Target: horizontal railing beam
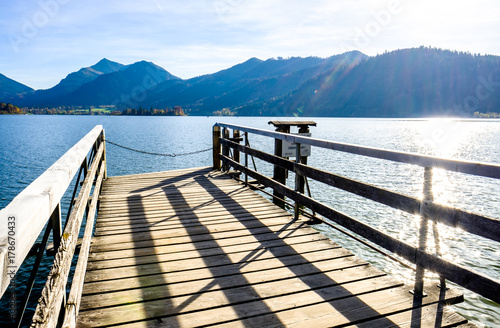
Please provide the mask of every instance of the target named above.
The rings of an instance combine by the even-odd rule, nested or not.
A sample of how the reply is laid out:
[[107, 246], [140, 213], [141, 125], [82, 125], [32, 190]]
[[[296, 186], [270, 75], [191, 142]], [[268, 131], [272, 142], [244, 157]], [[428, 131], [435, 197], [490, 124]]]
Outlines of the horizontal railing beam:
[[[248, 147], [221, 138], [221, 143], [270, 163], [281, 167], [298, 174], [363, 197], [394, 208], [413, 214], [419, 214], [421, 201], [415, 198], [371, 185], [337, 175], [301, 164]], [[426, 210], [430, 219], [456, 228], [460, 228], [470, 233], [496, 241], [500, 241], [500, 220], [483, 216], [442, 205], [432, 203], [427, 206]]]
[[66, 285], [82, 222], [86, 210], [88, 205], [89, 196], [92, 189], [98, 168], [101, 163], [101, 159], [104, 152], [104, 143], [101, 143], [87, 174], [70, 215], [66, 224], [60, 246], [54, 258], [54, 262], [44, 287], [34, 314], [31, 327], [56, 327], [58, 323], [59, 313], [66, 290]]
[[295, 143], [305, 144], [327, 149], [375, 158], [421, 166], [439, 168], [451, 171], [492, 178], [500, 179], [500, 165], [468, 161], [466, 160], [446, 159], [433, 156], [427, 156], [415, 153], [401, 152], [375, 148], [343, 143], [339, 143], [326, 140], [265, 130], [224, 123], [216, 123], [216, 126], [234, 129], [244, 132], [247, 132]]
[[105, 159], [101, 164], [95, 185], [93, 194], [91, 199], [91, 203], [88, 210], [88, 216], [86, 222], [84, 234], [81, 245], [78, 260], [73, 277], [70, 291], [65, 308], [65, 313], [62, 328], [69, 328], [76, 327], [76, 321], [79, 311], [85, 275], [87, 266], [93, 229], [101, 187], [106, 171]]
[[[0, 296], [4, 293], [8, 286], [13, 275], [9, 275], [10, 271], [20, 267], [35, 242], [78, 171], [82, 163], [103, 131], [103, 127], [99, 124], [83, 138], [17, 196], [5, 208], [0, 211], [0, 246]], [[15, 222], [15, 256], [9, 259], [9, 245], [7, 225], [8, 220]]]
[[277, 190], [285, 196], [311, 209], [338, 224], [354, 232], [372, 242], [402, 257], [411, 262], [421, 266], [428, 270], [435, 272], [449, 280], [496, 302], [500, 302], [500, 295], [497, 290], [500, 290], [500, 282], [452, 263], [433, 255], [423, 252], [380, 231], [368, 225], [317, 201], [303, 194], [301, 194], [275, 181], [236, 162], [227, 156], [221, 155], [221, 159], [238, 170], [256, 179], [262, 184]]

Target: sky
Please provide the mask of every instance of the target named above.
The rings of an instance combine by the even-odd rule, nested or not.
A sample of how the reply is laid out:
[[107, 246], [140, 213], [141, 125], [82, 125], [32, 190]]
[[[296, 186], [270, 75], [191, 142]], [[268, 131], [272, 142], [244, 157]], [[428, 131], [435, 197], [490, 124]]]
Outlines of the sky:
[[0, 2], [0, 72], [10, 78], [36, 89], [46, 89], [55, 85], [69, 73], [93, 65], [103, 58], [125, 64], [144, 60], [153, 62], [178, 77], [189, 78], [225, 69], [254, 57], [262, 59], [298, 56], [310, 56], [327, 57], [353, 50], [372, 56], [393, 50], [425, 46], [484, 54], [500, 55], [500, 2], [495, 0], [456, 1], [442, 0], [200, 0], [85, 0], [12, 0]]

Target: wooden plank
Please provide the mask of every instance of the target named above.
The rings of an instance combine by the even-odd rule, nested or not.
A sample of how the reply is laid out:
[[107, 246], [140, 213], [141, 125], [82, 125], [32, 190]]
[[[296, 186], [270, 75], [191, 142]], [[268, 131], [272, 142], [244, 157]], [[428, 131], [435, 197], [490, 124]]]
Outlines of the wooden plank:
[[[286, 268], [271, 271], [273, 275], [261, 276], [258, 272], [242, 275], [225, 276], [223, 282], [216, 279], [206, 280], [195, 280], [175, 284], [167, 283], [162, 289], [157, 286], [145, 288], [141, 288], [110, 293], [85, 296], [85, 309], [90, 310], [102, 307], [120, 306], [135, 303], [139, 303], [158, 300], [164, 298], [166, 293], [164, 289], [168, 289], [168, 298], [182, 297], [199, 294], [201, 290], [207, 289], [205, 297], [211, 297], [210, 293], [218, 294], [224, 286], [230, 286], [231, 293], [239, 294], [238, 302], [255, 301], [255, 292], [261, 299], [294, 293], [304, 292], [313, 289], [326, 288], [348, 283], [367, 284], [368, 280], [374, 279], [380, 286], [383, 282], [391, 286], [395, 286], [394, 282], [379, 271], [366, 266], [326, 272], [313, 272], [308, 275], [298, 276]], [[223, 302], [216, 302], [216, 306], [229, 305], [227, 300]], [[208, 308], [209, 304], [200, 304], [198, 309]], [[208, 291], [207, 285], [211, 285]], [[244, 277], [244, 281], [240, 278]]]
[[[127, 249], [117, 250], [106, 252], [100, 252], [92, 253], [89, 259], [90, 263], [115, 259], [146, 256], [150, 255], [168, 253], [175, 253], [208, 248], [214, 248], [212, 240], [206, 241], [196, 241], [188, 242], [185, 237], [180, 240], [173, 240], [160, 244], [155, 244], [154, 247], [146, 247], [134, 248], [133, 246]], [[218, 246], [223, 249], [230, 246], [245, 247], [249, 247], [267, 243], [268, 242], [273, 242], [276, 237], [275, 233], [266, 233], [261, 235], [257, 238], [253, 235], [246, 234], [241, 236], [237, 236], [225, 238], [218, 238], [217, 241]], [[306, 230], [308, 231], [298, 231], [281, 239], [291, 244], [299, 242], [306, 237], [309, 242], [313, 242], [319, 240], [328, 240], [324, 236], [314, 231]]]
[[236, 204], [228, 204], [224, 206], [199, 207], [192, 209], [179, 207], [175, 209], [170, 209], [144, 213], [138, 212], [125, 213], [113, 216], [102, 216], [98, 226], [108, 227], [117, 226], [131, 226], [146, 223], [171, 222], [177, 225], [182, 217], [182, 221], [191, 219], [188, 217], [193, 217], [204, 223], [208, 221], [219, 221], [222, 219], [228, 219], [233, 218], [237, 215], [254, 214], [254, 217], [260, 217], [262, 215], [277, 213], [283, 217], [282, 212], [275, 208], [264, 206], [260, 205], [243, 207]]
[[[131, 304], [101, 309], [97, 312], [81, 313], [80, 324], [85, 324], [96, 327], [119, 323], [125, 323], [153, 318], [160, 318], [164, 326], [172, 325], [189, 327], [210, 325], [227, 322], [227, 327], [243, 326], [276, 327], [277, 325], [291, 327], [304, 327], [304, 318], [308, 318], [307, 325], [313, 327], [329, 327], [359, 321], [365, 321], [369, 318], [392, 313], [405, 308], [412, 303], [412, 298], [407, 296], [409, 290], [401, 287], [396, 288], [397, 284], [384, 277], [365, 280], [362, 284], [357, 282], [317, 289], [298, 292], [292, 294], [278, 295], [260, 295], [252, 290], [233, 289], [209, 292], [205, 292], [194, 297], [190, 296], [182, 296], [136, 304]], [[422, 300], [426, 305], [438, 302], [439, 298], [432, 294]], [[164, 313], [178, 313], [180, 308], [184, 312], [177, 315], [165, 317]], [[456, 295], [451, 292], [446, 298], [452, 300]], [[379, 302], [382, 298], [386, 302]], [[148, 310], [143, 310], [146, 305]], [[250, 301], [243, 301], [254, 298]]]
[[[85, 283], [83, 294], [86, 295], [100, 294], [110, 292], [166, 285], [197, 280], [211, 281], [215, 278], [222, 279], [226, 277], [234, 275], [234, 264], [220, 266], [209, 268], [205, 267], [197, 268], [192, 268], [188, 271], [184, 270], [173, 271], [169, 272], [150, 275], [140, 275], [126, 278], [109, 280], [91, 281]], [[262, 259], [258, 261], [253, 261], [244, 266], [241, 266], [236, 274], [240, 274], [244, 275], [252, 273], [261, 274], [262, 281], [266, 281], [266, 277], [276, 274], [286, 268], [293, 275], [301, 275], [310, 274], [319, 270], [326, 272], [337, 270], [341, 270], [368, 265], [365, 261], [355, 257], [349, 253], [341, 254], [336, 258], [332, 258], [325, 256], [327, 254], [317, 254], [314, 260], [307, 260], [299, 256], [287, 259], [294, 262], [293, 264], [286, 264], [276, 258]]]
[[[185, 229], [173, 229], [171, 230], [160, 230], [142, 231], [123, 234], [107, 235], [100, 238], [96, 238], [94, 244], [97, 248], [101, 240], [107, 244], [134, 242], [136, 243], [140, 241], [151, 240], [162, 238], [169, 238], [185, 234]], [[219, 227], [210, 225], [211, 226], [194, 226], [189, 228], [191, 236], [224, 232], [229, 232], [238, 230], [242, 230], [246, 231], [250, 230], [267, 229], [262, 227], [262, 223], [252, 220], [244, 225], [241, 222], [229, 223]], [[277, 230], [284, 227], [284, 224], [277, 224]]]
[[[230, 246], [223, 248], [213, 248], [197, 249], [192, 251], [188, 251], [172, 253], [165, 253], [160, 248], [159, 251], [163, 254], [156, 254], [147, 256], [123, 258], [112, 260], [93, 262], [88, 270], [96, 270], [96, 274], [101, 275], [107, 275], [107, 273], [102, 273], [101, 269], [110, 269], [114, 271], [119, 268], [125, 270], [129, 267], [139, 265], [147, 271], [147, 264], [154, 264], [157, 268], [159, 262], [167, 262], [191, 260], [190, 266], [201, 258], [207, 265], [208, 261], [217, 265], [225, 264], [217, 259], [219, 258], [226, 258], [234, 263], [244, 263], [249, 253], [253, 253], [258, 254], [258, 259], [266, 259], [274, 257], [278, 258], [282, 256], [301, 254], [307, 259], [309, 252], [324, 251], [325, 243], [317, 241], [315, 242], [305, 242], [299, 238], [295, 244], [287, 244], [283, 247], [283, 242], [276, 240], [269, 242], [260, 244], [240, 245]], [[340, 247], [335, 247], [336, 252], [331, 252], [331, 256], [346, 256], [350, 254], [344, 253]]]
[[[244, 253], [236, 253], [232, 254], [228, 254], [182, 259], [141, 265], [139, 273], [134, 267], [130, 270], [126, 270], [122, 268], [113, 268], [98, 270], [88, 271], [86, 275], [86, 282], [117, 279], [140, 275], [148, 275], [172, 272], [175, 271], [190, 270], [210, 266], [217, 266], [228, 265], [234, 263], [245, 264], [248, 260], [248, 254]], [[249, 258], [253, 261], [260, 261], [274, 258], [292, 264], [298, 259], [305, 259], [311, 261], [318, 259], [331, 258], [342, 256], [350, 256], [351, 254], [342, 249], [323, 249], [301, 254], [298, 254], [291, 249], [286, 247], [280, 248], [272, 248], [272, 252], [262, 252], [257, 255], [255, 259]]]
[[[173, 215], [154, 220], [148, 219], [137, 219], [129, 223], [126, 223], [119, 226], [115, 225], [105, 226], [100, 225], [96, 230], [96, 234], [100, 236], [121, 234], [129, 232], [134, 233], [171, 229], [185, 228], [199, 226], [217, 226], [224, 222], [224, 224], [234, 223], [235, 224], [255, 220], [256, 217], [252, 214], [241, 212], [241, 219], [234, 218], [234, 213], [219, 215], [216, 220], [212, 218], [218, 214], [215, 210], [204, 214], [201, 218], [195, 214], [187, 215], [185, 220], [176, 215]], [[272, 222], [271, 224], [283, 223], [283, 219], [279, 212], [267, 210], [263, 209], [257, 213], [259, 219], [265, 222]], [[112, 222], [116, 224], [121, 223], [117, 221]]]
[[[147, 248], [141, 255], [136, 254], [137, 249], [129, 250], [119, 252], [113, 252], [114, 259], [108, 258], [104, 261], [93, 261], [88, 263], [87, 270], [139, 265], [161, 261], [171, 261], [177, 259], [186, 259], [199, 257], [200, 252], [203, 251], [204, 256], [209, 256], [256, 251], [264, 252], [271, 247], [283, 247], [283, 241], [276, 238], [264, 241], [260, 240], [255, 240], [251, 243], [246, 243], [242, 244], [239, 240], [235, 238], [232, 243], [225, 246], [220, 245], [218, 242], [216, 247], [211, 242], [208, 246], [212, 247], [199, 248], [204, 244], [198, 243], [189, 249], [181, 251], [174, 251], [170, 246], [162, 247], [156, 247], [152, 250]], [[292, 238], [288, 238], [287, 245], [297, 251], [300, 247], [295, 248], [294, 245], [306, 244], [306, 248], [311, 244], [320, 241], [328, 242], [327, 239], [319, 237], [316, 240], [310, 233]], [[122, 255], [117, 258], [117, 253]], [[321, 247], [324, 247], [324, 243], [321, 243]]]
[[111, 176], [106, 179], [107, 183], [119, 183], [128, 179], [132, 179], [134, 180], [139, 179], [143, 179], [163, 177], [178, 177], [188, 173], [197, 174], [204, 174], [202, 173], [209, 174], [215, 171], [210, 167], [197, 167], [195, 168], [181, 169], [165, 171], [135, 174], [116, 176]]
[[[152, 190], [161, 191], [152, 186], [148, 183], [142, 184], [141, 181], [133, 181], [130, 186], [121, 185], [109, 190], [105, 190], [108, 195], [118, 194], [133, 193], [142, 193], [146, 194]], [[177, 188], [182, 188], [186, 190], [193, 190], [198, 192], [203, 191], [196, 187], [200, 183], [194, 180], [181, 180], [178, 182], [172, 182], [168, 183], [160, 182], [164, 191], [173, 190]], [[217, 184], [223, 189], [238, 188], [234, 185], [221, 184]], [[206, 190], [215, 190], [215, 187], [210, 185], [205, 185]]]
[[[406, 311], [390, 315], [380, 319], [371, 320], [361, 323], [357, 323], [354, 327], [361, 328], [379, 327], [396, 328], [428, 327], [439, 327], [443, 328], [452, 327], [456, 327], [467, 323], [467, 320], [449, 308], [438, 303], [434, 303], [417, 309], [410, 309]], [[353, 327], [351, 325], [345, 327]]]
[[278, 126], [283, 126], [281, 125], [290, 126], [316, 126], [317, 124], [316, 122], [312, 121], [269, 121], [268, 124], [271, 124], [277, 127]]
[[[165, 326], [171, 325], [187, 316], [190, 322], [184, 322], [185, 327], [191, 327], [214, 324], [228, 320], [240, 320], [248, 316], [254, 316], [292, 308], [296, 306], [312, 304], [326, 300], [330, 301], [338, 297], [346, 297], [364, 292], [368, 287], [372, 291], [394, 287], [394, 282], [375, 278], [367, 280], [367, 284], [351, 284], [350, 289], [346, 290], [347, 285], [327, 287], [319, 290], [307, 290], [295, 293], [293, 297], [286, 295], [261, 295], [254, 289], [260, 285], [255, 285], [250, 288], [235, 288], [204, 292], [193, 297], [189, 295], [150, 301], [145, 304], [140, 303], [102, 308], [98, 311], [80, 312], [79, 324], [97, 327], [113, 324], [119, 324], [165, 316], [165, 313], [176, 314], [180, 315], [166, 317], [162, 320]], [[284, 286], [278, 283], [273, 286]], [[182, 310], [185, 314], [181, 314], [178, 309]], [[143, 311], [146, 304], [147, 310]], [[277, 322], [273, 322], [274, 327]]]
[[[188, 197], [188, 200], [192, 202], [205, 202], [208, 200], [213, 200], [218, 198], [218, 196], [230, 195], [231, 199], [259, 199], [256, 194], [246, 189], [239, 186], [235, 189], [234, 185], [232, 189], [217, 189], [221, 191], [214, 191], [210, 192], [206, 190], [191, 192], [183, 190], [182, 195], [178, 195], [170, 193], [157, 193], [154, 195], [147, 197], [143, 197], [139, 200], [137, 196], [124, 198], [123, 196], [117, 199], [114, 199], [101, 197], [101, 200], [106, 199], [105, 207], [100, 208], [103, 210], [106, 209], [113, 209], [124, 205], [131, 206], [138, 204], [154, 204], [160, 201], [168, 200], [169, 203], [177, 203], [182, 197], [180, 196]], [[167, 194], [169, 198], [166, 197]]]
[[[249, 235], [248, 231], [241, 229], [243, 230], [231, 231], [218, 231], [211, 234], [212, 235], [204, 234], [190, 236], [185, 234], [169, 235], [160, 236], [155, 239], [140, 240], [136, 241], [132, 240], [125, 241], [118, 243], [107, 243], [105, 238], [101, 240], [94, 238], [94, 243], [91, 248], [95, 252], [102, 252], [119, 250], [133, 248], [144, 248], [179, 243], [192, 242], [208, 240], [215, 238], [218, 240], [228, 238], [233, 238], [247, 236]], [[284, 228], [282, 224], [266, 227], [253, 229], [252, 235], [256, 236], [260, 236], [263, 234], [276, 233], [276, 235], [289, 236], [295, 234], [299, 234], [304, 227], [288, 227]]]
[[[12, 200], [4, 209], [0, 210], [0, 222], [5, 222], [5, 227], [0, 228], [0, 296], [4, 293], [9, 284], [11, 277], [8, 273], [8, 266], [19, 268], [35, 242], [51, 215], [60, 201], [88, 153], [103, 130], [102, 126], [98, 125], [92, 130], [34, 181]], [[7, 222], [11, 222], [8, 217], [14, 218], [16, 236], [23, 236], [17, 239], [15, 263], [9, 263], [8, 254], [8, 235]]]
[[[261, 327], [272, 327], [273, 317], [277, 318], [287, 327], [333, 327], [338, 326], [343, 327], [361, 324], [373, 319], [379, 319], [378, 324], [371, 327], [389, 327], [394, 323], [388, 318], [393, 314], [412, 307], [413, 300], [409, 295], [408, 289], [404, 287], [396, 288], [359, 294], [352, 297], [333, 299], [329, 302], [317, 302], [316, 304], [306, 305], [298, 310], [296, 307], [281, 311], [242, 320], [227, 321], [215, 327], [245, 327], [248, 325], [259, 323]], [[440, 302], [439, 292], [435, 291], [421, 302], [425, 305], [432, 305]], [[456, 292], [451, 292], [447, 295], [444, 295], [441, 301], [446, 303], [450, 301], [454, 302], [457, 296]], [[371, 303], [374, 306], [366, 306]]]
[[[263, 207], [262, 200], [251, 200], [251, 199], [244, 203], [236, 203], [235, 200], [226, 200], [222, 199], [221, 201], [209, 200], [208, 202], [196, 203], [179, 202], [178, 204], [158, 204], [154, 206], [146, 206], [148, 205], [140, 206], [122, 207], [111, 210], [100, 210], [100, 215], [105, 219], [131, 214], [139, 215], [140, 214], [170, 213], [178, 213], [186, 210], [192, 213], [196, 211], [227, 209], [226, 212], [236, 207], [242, 210], [251, 210], [255, 208]], [[273, 207], [267, 206], [268, 209]], [[236, 199], [238, 202], [240, 199]]]

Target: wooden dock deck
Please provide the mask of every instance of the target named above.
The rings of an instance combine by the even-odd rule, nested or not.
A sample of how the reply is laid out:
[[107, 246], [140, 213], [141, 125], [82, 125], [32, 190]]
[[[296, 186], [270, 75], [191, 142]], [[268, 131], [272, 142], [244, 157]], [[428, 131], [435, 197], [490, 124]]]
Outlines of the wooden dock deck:
[[108, 178], [103, 184], [97, 221], [86, 274], [77, 327], [260, 327], [411, 327], [446, 327], [459, 326], [467, 321], [442, 305], [462, 301], [462, 295], [455, 290], [442, 291], [435, 287], [426, 288], [427, 297], [415, 299], [406, 286], [334, 243], [300, 220], [294, 221], [293, 216], [223, 173], [207, 168], [200, 168]]

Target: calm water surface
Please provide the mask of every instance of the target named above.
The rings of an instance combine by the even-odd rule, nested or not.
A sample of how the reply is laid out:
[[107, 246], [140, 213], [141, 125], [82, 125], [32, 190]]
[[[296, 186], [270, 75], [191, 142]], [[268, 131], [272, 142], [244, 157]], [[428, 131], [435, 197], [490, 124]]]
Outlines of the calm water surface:
[[[268, 129], [271, 118], [199, 117], [110, 117], [88, 116], [0, 116], [0, 208], [4, 207], [21, 191], [42, 173], [97, 124], [102, 124], [108, 140], [134, 148], [160, 153], [184, 153], [211, 147], [212, 137], [211, 130], [214, 122], [225, 122]], [[310, 128], [314, 137], [353, 144], [478, 161], [500, 163], [500, 121], [404, 120], [314, 118], [319, 126]], [[419, 198], [422, 192], [423, 168], [314, 148], [309, 159], [309, 165]], [[413, 245], [417, 243], [418, 218], [317, 183], [310, 183], [313, 196], [350, 215]], [[433, 186], [435, 201], [500, 219], [500, 182], [494, 179], [480, 178], [435, 169]], [[447, 259], [486, 274], [500, 280], [500, 248], [494, 243], [439, 224], [443, 256]], [[108, 174], [112, 176], [206, 166], [212, 166], [212, 155], [210, 151], [196, 155], [170, 158], [138, 154], [107, 144]], [[340, 244], [382, 269], [410, 284], [413, 276], [412, 272], [338, 233], [329, 227], [321, 225], [316, 227]], [[500, 327], [500, 306], [465, 290], [466, 301], [454, 308], [479, 326]], [[28, 258], [16, 277], [18, 300], [28, 279], [27, 267], [33, 264], [35, 258]], [[272, 152], [273, 141], [250, 135], [250, 142], [252, 147]], [[9, 321], [8, 305], [8, 292], [0, 302], [0, 325]], [[270, 175], [273, 169], [270, 165], [257, 161], [258, 170]], [[46, 276], [50, 268], [48, 264], [40, 273], [40, 277]], [[433, 236], [429, 235], [429, 251], [433, 251]], [[70, 198], [67, 194], [62, 205], [67, 206]], [[42, 282], [36, 285], [38, 292], [43, 286]], [[435, 276], [429, 275], [429, 279], [437, 280]], [[293, 186], [293, 176], [288, 181]]]

